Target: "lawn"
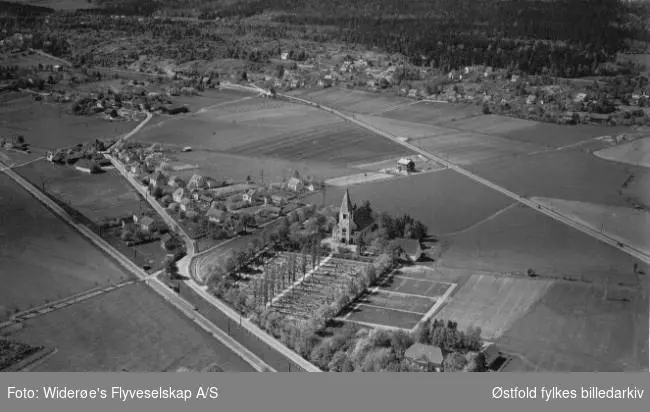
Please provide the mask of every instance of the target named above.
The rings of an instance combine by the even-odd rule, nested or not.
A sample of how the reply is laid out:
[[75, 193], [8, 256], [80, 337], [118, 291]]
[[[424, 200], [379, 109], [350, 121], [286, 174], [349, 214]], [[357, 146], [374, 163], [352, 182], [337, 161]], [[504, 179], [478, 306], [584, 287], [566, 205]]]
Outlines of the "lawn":
[[76, 116], [65, 113], [63, 106], [33, 102], [30, 96], [1, 104], [0, 110], [0, 135], [9, 135], [18, 134], [24, 136], [26, 143], [30, 144], [32, 148], [41, 149], [52, 149], [71, 146], [80, 143], [93, 142], [97, 139], [114, 138], [131, 130], [138, 124], [132, 121], [111, 121], [102, 119], [98, 117]]
[[349, 90], [337, 88], [328, 88], [326, 89], [303, 89], [294, 91], [287, 93], [290, 95], [319, 103], [324, 105], [330, 107], [345, 111], [368, 114], [381, 112], [399, 105], [411, 102], [412, 100], [389, 94], [379, 94], [355, 90]]
[[[424, 296], [435, 298], [440, 297], [447, 291], [450, 286], [448, 283], [441, 283], [424, 278], [420, 279], [403, 276], [396, 274], [390, 277], [386, 283], [382, 283], [381, 290], [391, 291]], [[416, 300], [419, 299], [416, 295]]]
[[623, 127], [605, 128], [586, 125], [570, 126], [539, 122], [496, 115], [489, 115], [441, 124], [441, 125], [467, 131], [499, 136], [514, 142], [533, 144], [543, 147], [560, 147], [570, 145], [600, 136], [614, 134], [630, 129]]
[[523, 278], [502, 277], [486, 275], [475, 275], [458, 290], [436, 317], [440, 319], [458, 321], [459, 328], [464, 330], [471, 326], [481, 327], [483, 338], [491, 340], [497, 339], [545, 293], [553, 282], [548, 280], [534, 280]]
[[[462, 230], [475, 224], [512, 203], [510, 199], [494, 191], [450, 170], [411, 176], [407, 178], [382, 181], [356, 185], [349, 188], [352, 202], [360, 204], [368, 200], [375, 210], [395, 215], [407, 213], [424, 223], [432, 234], [442, 234]], [[325, 191], [307, 198], [317, 204], [340, 205], [345, 188], [330, 187]]]
[[377, 289], [379, 290], [369, 292], [357, 302], [364, 304], [398, 310], [421, 313], [423, 315], [432, 307], [436, 300], [422, 296], [406, 295], [391, 293], [383, 289]]
[[421, 320], [424, 314], [411, 313], [384, 308], [378, 308], [370, 306], [362, 305], [360, 307], [349, 309], [349, 312], [343, 312], [341, 318], [351, 322], [360, 322], [410, 330]]
[[455, 127], [456, 122], [468, 118], [473, 118], [478, 117], [479, 120], [485, 116], [481, 114], [481, 108], [478, 106], [463, 104], [438, 103], [421, 101], [417, 104], [405, 106], [383, 113], [382, 117], [399, 120], [428, 124], [444, 124], [447, 126]]
[[90, 289], [100, 285], [116, 283], [128, 277], [120, 268], [18, 186], [5, 175], [0, 175], [0, 276], [3, 286], [0, 290], [0, 316], [4, 318], [8, 312], [23, 310]]
[[525, 273], [529, 268], [544, 276], [563, 277], [588, 281], [601, 281], [611, 276], [632, 276], [634, 264], [638, 261], [617, 249], [552, 219], [529, 208], [522, 206], [511, 208], [492, 219], [463, 232], [443, 239], [448, 244], [439, 261], [444, 266], [492, 272], [516, 272]]
[[499, 160], [488, 163], [468, 166], [469, 171], [521, 195], [564, 199], [617, 206], [630, 206], [630, 197], [645, 200], [649, 198], [647, 186], [630, 184], [627, 188], [622, 187], [632, 174], [635, 179], [643, 179], [647, 182], [648, 169], [607, 161], [576, 149], [541, 153], [530, 156], [522, 156]]
[[650, 138], [646, 137], [632, 142], [620, 145], [595, 152], [594, 155], [603, 159], [639, 166], [650, 167]]
[[563, 214], [571, 217], [597, 230], [601, 230], [610, 236], [650, 255], [650, 238], [648, 234], [650, 230], [650, 213], [647, 211], [621, 207], [609, 206], [557, 199], [541, 198], [537, 200], [559, 211]]
[[17, 169], [19, 173], [37, 187], [42, 188], [43, 184], [48, 193], [65, 202], [91, 220], [98, 224], [106, 220], [130, 216], [146, 207], [138, 195], [124, 178], [114, 169], [101, 174], [93, 175], [81, 172], [71, 167], [57, 165], [41, 160]]
[[577, 283], [559, 282], [550, 287], [542, 298], [529, 311], [510, 326], [498, 342], [505, 349], [522, 355], [526, 361], [536, 366], [539, 371], [598, 371], [602, 372], [615, 371], [640, 371], [647, 367], [648, 357], [648, 345], [647, 298], [644, 302], [611, 302], [603, 299], [603, 290], [596, 286]]
[[63, 10], [70, 11], [78, 9], [89, 9], [97, 7], [86, 0], [17, 0], [17, 2], [34, 6], [45, 7], [51, 8], [55, 10]]
[[254, 371], [252, 367], [169, 305], [159, 296], [143, 284], [134, 284], [63, 309], [26, 321], [26, 327], [12, 335], [12, 339], [16, 339], [32, 345], [47, 343], [59, 350], [34, 370], [37, 371], [106, 371], [155, 372], [174, 371], [181, 367], [199, 370], [212, 363], [216, 363], [226, 371]]

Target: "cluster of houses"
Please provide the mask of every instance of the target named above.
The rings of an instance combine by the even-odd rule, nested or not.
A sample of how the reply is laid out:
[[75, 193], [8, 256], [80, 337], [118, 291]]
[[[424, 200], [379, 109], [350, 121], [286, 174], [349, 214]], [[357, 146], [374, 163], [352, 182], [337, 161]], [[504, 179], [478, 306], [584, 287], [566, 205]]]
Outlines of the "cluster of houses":
[[73, 165], [76, 170], [86, 173], [94, 174], [102, 172], [106, 168], [112, 167], [110, 161], [104, 157], [102, 153], [106, 148], [108, 144], [102, 140], [97, 140], [93, 143], [79, 144], [72, 147], [53, 150], [46, 153], [46, 159], [50, 162], [58, 164], [66, 164]]

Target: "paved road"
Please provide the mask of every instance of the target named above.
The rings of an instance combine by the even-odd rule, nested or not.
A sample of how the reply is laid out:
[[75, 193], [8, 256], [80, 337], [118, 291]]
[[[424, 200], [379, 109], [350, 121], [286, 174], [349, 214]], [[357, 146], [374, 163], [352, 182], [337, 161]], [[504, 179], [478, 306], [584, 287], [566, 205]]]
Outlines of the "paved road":
[[503, 194], [518, 202], [603, 242], [615, 247], [624, 252], [647, 264], [650, 264], [650, 256], [635, 248], [627, 244], [620, 242], [595, 228], [585, 225], [542, 204], [515, 193], [509, 190], [470, 172], [465, 169], [438, 156], [399, 139], [395, 136], [377, 128], [354, 117], [331, 108], [303, 99], [285, 95], [277, 95], [287, 100], [309, 105], [327, 111], [344, 119], [354, 123], [368, 130], [393, 141], [407, 148], [447, 167], [479, 183]]
[[78, 223], [63, 209], [51, 199], [41, 192], [30, 183], [0, 161], [0, 170], [22, 187], [43, 204], [81, 234], [114, 259], [123, 267], [150, 286], [155, 291], [198, 325], [204, 329], [234, 353], [246, 361], [258, 371], [276, 371], [246, 348], [217, 327], [196, 311], [194, 306], [185, 301], [173, 291], [165, 286], [155, 278], [151, 278], [139, 267], [115, 249], [108, 243], [87, 227]]

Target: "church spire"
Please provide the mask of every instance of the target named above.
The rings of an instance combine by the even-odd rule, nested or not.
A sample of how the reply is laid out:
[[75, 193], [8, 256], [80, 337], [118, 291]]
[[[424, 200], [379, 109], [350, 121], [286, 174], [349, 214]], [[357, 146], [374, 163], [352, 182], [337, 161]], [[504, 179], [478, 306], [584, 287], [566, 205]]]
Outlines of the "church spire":
[[350, 213], [351, 213], [352, 209], [352, 204], [351, 202], [348, 188], [346, 186], [346, 190], [342, 201], [341, 208], [341, 212]]

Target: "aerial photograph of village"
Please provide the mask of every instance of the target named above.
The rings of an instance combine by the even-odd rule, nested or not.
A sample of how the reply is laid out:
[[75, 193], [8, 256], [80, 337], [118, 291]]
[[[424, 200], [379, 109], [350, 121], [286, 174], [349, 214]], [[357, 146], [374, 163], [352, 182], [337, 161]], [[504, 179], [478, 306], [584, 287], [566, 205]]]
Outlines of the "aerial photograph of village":
[[175, 372], [648, 372], [650, 240], [650, 0], [0, 0], [0, 371]]

